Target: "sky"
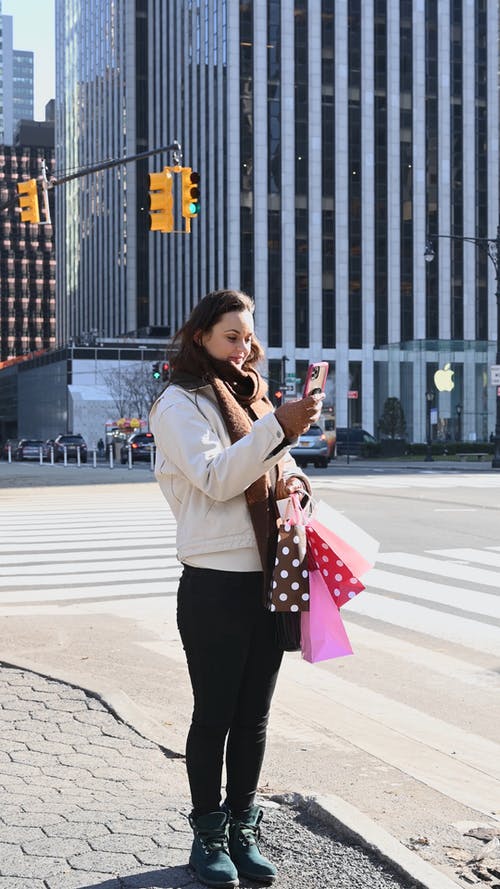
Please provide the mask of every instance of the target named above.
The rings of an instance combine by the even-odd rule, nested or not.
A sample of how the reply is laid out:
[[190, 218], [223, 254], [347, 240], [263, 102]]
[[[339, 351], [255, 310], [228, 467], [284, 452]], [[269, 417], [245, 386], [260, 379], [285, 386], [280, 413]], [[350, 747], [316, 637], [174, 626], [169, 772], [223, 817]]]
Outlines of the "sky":
[[34, 116], [36, 120], [45, 120], [45, 103], [55, 96], [54, 14], [55, 0], [2, 0], [2, 13], [13, 17], [13, 45], [15, 49], [24, 50], [34, 51]]

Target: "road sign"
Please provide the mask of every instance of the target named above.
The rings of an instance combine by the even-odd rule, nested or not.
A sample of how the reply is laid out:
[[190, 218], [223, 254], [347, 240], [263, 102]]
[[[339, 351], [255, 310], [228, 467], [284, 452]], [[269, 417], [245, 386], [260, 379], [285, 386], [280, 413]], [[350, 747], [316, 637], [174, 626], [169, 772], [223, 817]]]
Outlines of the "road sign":
[[358, 390], [349, 390], [348, 393], [348, 399], [358, 399]]
[[500, 385], [500, 365], [493, 365], [490, 367], [491, 381], [491, 385]]

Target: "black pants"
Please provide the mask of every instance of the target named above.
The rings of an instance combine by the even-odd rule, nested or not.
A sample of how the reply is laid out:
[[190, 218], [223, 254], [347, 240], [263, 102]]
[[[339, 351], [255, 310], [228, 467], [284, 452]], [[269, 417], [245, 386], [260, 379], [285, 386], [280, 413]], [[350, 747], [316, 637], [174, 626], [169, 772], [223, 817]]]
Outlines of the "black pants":
[[186, 760], [194, 813], [199, 815], [218, 810], [220, 803], [224, 747], [227, 737], [226, 760], [227, 785], [226, 790], [228, 806], [239, 816], [253, 805], [264, 754], [269, 711], [283, 652], [277, 645], [274, 632], [274, 615], [262, 605], [262, 574], [258, 572], [231, 572], [185, 566], [179, 585], [177, 618], [180, 633], [186, 655], [194, 696], [194, 709], [186, 747]]

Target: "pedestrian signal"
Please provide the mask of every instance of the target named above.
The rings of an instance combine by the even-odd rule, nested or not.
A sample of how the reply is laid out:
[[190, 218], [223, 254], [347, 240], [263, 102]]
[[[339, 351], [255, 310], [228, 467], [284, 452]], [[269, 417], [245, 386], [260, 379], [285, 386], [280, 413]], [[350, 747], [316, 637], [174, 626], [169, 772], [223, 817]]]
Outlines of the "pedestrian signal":
[[40, 223], [40, 218], [37, 190], [37, 183], [35, 179], [31, 179], [17, 184], [17, 188], [19, 195], [18, 199], [21, 210], [21, 222]]
[[166, 166], [162, 172], [149, 174], [150, 229], [151, 231], [172, 232], [174, 228], [173, 197], [173, 178], [169, 168]]
[[200, 174], [191, 170], [191, 168], [187, 167], [182, 169], [182, 216], [187, 219], [193, 218], [199, 215], [201, 207], [200, 200]]

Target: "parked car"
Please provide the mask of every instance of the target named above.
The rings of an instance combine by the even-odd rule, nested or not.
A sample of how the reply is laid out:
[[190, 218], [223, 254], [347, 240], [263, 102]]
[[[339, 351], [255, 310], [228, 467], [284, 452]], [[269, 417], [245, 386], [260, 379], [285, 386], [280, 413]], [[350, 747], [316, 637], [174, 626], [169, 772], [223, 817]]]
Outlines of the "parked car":
[[376, 439], [369, 433], [363, 429], [351, 427], [337, 427], [336, 432], [336, 455], [339, 456], [349, 455], [358, 456], [361, 454], [362, 445], [368, 443], [375, 443]]
[[54, 441], [53, 445], [54, 449], [54, 461], [56, 462], [64, 459], [64, 453], [66, 448], [67, 459], [77, 459], [78, 448], [80, 448], [80, 459], [82, 463], [87, 463], [87, 445], [81, 434], [59, 434]]
[[1, 449], [0, 456], [3, 459], [8, 460], [9, 446], [11, 451], [11, 459], [15, 459], [15, 454], [19, 441], [17, 438], [15, 439], [10, 438], [5, 441]]
[[301, 435], [296, 445], [291, 448], [291, 453], [298, 465], [304, 467], [311, 462], [317, 467], [327, 468], [329, 460], [329, 445], [325, 434], [320, 425], [312, 425], [308, 431]]
[[29, 439], [25, 438], [20, 440], [13, 456], [17, 461], [26, 460], [39, 460], [41, 448], [43, 454], [43, 441], [36, 439]]
[[138, 432], [132, 434], [127, 441], [122, 444], [120, 451], [120, 461], [122, 465], [128, 464], [129, 447], [131, 450], [131, 454], [132, 462], [139, 461], [151, 461], [151, 452], [155, 445], [153, 433], [149, 432]]

